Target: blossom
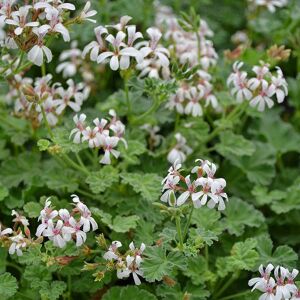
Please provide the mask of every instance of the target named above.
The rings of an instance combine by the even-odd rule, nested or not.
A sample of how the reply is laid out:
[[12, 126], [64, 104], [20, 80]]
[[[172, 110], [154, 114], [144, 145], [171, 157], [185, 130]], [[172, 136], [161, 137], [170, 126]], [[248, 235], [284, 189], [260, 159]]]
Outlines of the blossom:
[[115, 37], [111, 34], [106, 37], [106, 39], [110, 44], [114, 51], [107, 51], [103, 52], [98, 56], [97, 61], [99, 63], [103, 63], [106, 59], [110, 58], [110, 67], [114, 72], [120, 68], [122, 70], [128, 69], [130, 62], [130, 57], [134, 57], [137, 61], [137, 62], [141, 62], [142, 58], [139, 51], [133, 47], [127, 47], [124, 41], [126, 34], [120, 30]]
[[196, 180], [195, 183], [196, 186], [201, 186], [202, 188], [202, 190], [193, 194], [192, 196], [192, 200], [194, 204], [195, 207], [200, 207], [206, 204], [208, 200], [208, 199], [213, 197], [211, 190], [211, 188], [213, 180], [211, 178], [207, 178], [201, 177]]
[[129, 255], [126, 258], [126, 268], [117, 273], [118, 278], [123, 279], [121, 278], [128, 277], [132, 274], [134, 281], [136, 285], [140, 285], [141, 283], [139, 276], [143, 277], [143, 272], [139, 269], [142, 261], [142, 258], [139, 256], [133, 257]]
[[12, 216], [16, 216], [13, 220], [13, 222], [17, 223], [21, 223], [24, 226], [29, 226], [29, 223], [26, 217], [21, 215], [17, 212], [14, 210], [13, 209], [11, 214]]
[[41, 27], [33, 29], [33, 33], [35, 33], [38, 37], [37, 44], [31, 48], [31, 49], [28, 53], [28, 60], [37, 65], [40, 66], [43, 64], [44, 56], [45, 54], [48, 64], [52, 59], [52, 55], [51, 51], [48, 47], [44, 46], [43, 39], [44, 37], [47, 33], [49, 29], [49, 25], [42, 25]]
[[97, 61], [97, 58], [99, 54], [99, 52], [102, 52], [105, 48], [105, 41], [102, 37], [102, 35], [107, 34], [108, 34], [108, 32], [106, 28], [102, 26], [99, 26], [94, 29], [94, 30], [97, 41], [93, 41], [86, 45], [82, 53], [82, 57], [85, 57], [89, 51], [90, 53], [90, 57], [92, 61]]
[[21, 249], [26, 247], [26, 242], [24, 237], [22, 233], [17, 234], [19, 235], [13, 236], [9, 238], [12, 243], [11, 244], [9, 248], [9, 254], [12, 255], [15, 253], [18, 255], [16, 256], [22, 256], [23, 253]]
[[143, 55], [144, 58], [150, 56], [148, 55], [152, 56], [157, 57], [163, 67], [168, 67], [169, 65], [169, 51], [165, 48], [161, 46], [158, 44], [160, 39], [162, 35], [158, 28], [148, 28], [146, 31], [150, 38], [150, 41], [145, 43], [144, 41], [145, 46], [140, 49], [140, 51]]
[[168, 155], [167, 158], [169, 162], [174, 163], [177, 159], [180, 164], [186, 160], [186, 156], [190, 154], [192, 151], [192, 150], [187, 144], [186, 140], [180, 133], [176, 133], [175, 136], [177, 143], [171, 150]]
[[191, 182], [190, 177], [190, 175], [189, 175], [185, 177], [185, 182], [188, 188], [187, 191], [183, 192], [178, 198], [177, 201], [177, 205], [180, 206], [185, 203], [190, 196], [191, 196], [192, 198], [195, 193], [195, 187], [194, 182]]
[[48, 237], [52, 242], [53, 240], [53, 244], [58, 247], [61, 248], [65, 247], [66, 243], [68, 240], [67, 236], [64, 236], [64, 233], [69, 233], [73, 232], [66, 228], [68, 228], [69, 227], [64, 227], [63, 222], [62, 220], [58, 220], [56, 224], [55, 225], [53, 221], [51, 218], [48, 222], [48, 226], [46, 230], [43, 232], [43, 236]]
[[76, 208], [77, 208], [81, 215], [81, 217], [80, 218], [83, 224], [83, 231], [86, 232], [90, 231], [90, 225], [92, 225], [92, 230], [94, 231], [99, 228], [98, 227], [97, 223], [91, 215], [91, 212], [86, 205], [82, 203], [77, 195], [73, 194], [74, 195], [71, 195], [73, 202], [76, 203]]
[[250, 102], [250, 105], [254, 107], [257, 106], [259, 111], [264, 111], [266, 105], [270, 108], [274, 105], [274, 101], [271, 98], [275, 92], [275, 87], [271, 85], [267, 85], [269, 84], [264, 80], [262, 82], [262, 86], [261, 90], [257, 96], [253, 98]]
[[187, 114], [191, 114], [193, 117], [200, 116], [203, 114], [201, 104], [200, 106], [199, 101], [204, 95], [203, 89], [199, 91], [197, 88], [193, 87], [192, 87], [189, 92], [188, 96], [187, 97], [189, 101], [186, 107], [185, 108], [185, 113]]
[[116, 147], [119, 141], [119, 139], [118, 137], [114, 137], [106, 136], [102, 135], [101, 137], [100, 135], [100, 143], [102, 146], [104, 150], [104, 155], [102, 159], [101, 158], [100, 163], [105, 164], [109, 164], [111, 163], [110, 154], [111, 154], [116, 158], [118, 158], [120, 154], [120, 152], [112, 148]]
[[80, 114], [79, 119], [77, 114], [73, 118], [73, 120], [76, 126], [76, 128], [72, 129], [71, 133], [70, 134], [70, 139], [74, 134], [73, 142], [77, 144], [80, 143], [82, 135], [85, 130], [85, 126], [84, 121], [85, 123], [86, 115], [84, 114]]
[[86, 232], [85, 232], [81, 230], [81, 226], [83, 225], [83, 220], [81, 219], [78, 221], [75, 220], [74, 217], [70, 217], [69, 221], [68, 222], [72, 229], [74, 229], [74, 231], [76, 238], [76, 246], [79, 247], [85, 242], [87, 237]]
[[97, 11], [95, 10], [90, 10], [89, 12], [89, 10], [91, 6], [91, 5], [90, 1], [87, 1], [83, 9], [80, 14], [79, 19], [85, 21], [85, 20], [89, 21], [93, 23], [96, 23], [96, 20], [89, 18], [97, 14]]
[[274, 271], [274, 275], [276, 280], [276, 294], [275, 294], [278, 299], [284, 298], [285, 299], [290, 298], [292, 293], [297, 289], [294, 283], [286, 283], [285, 280], [286, 279], [288, 270], [283, 267], [279, 266], [277, 266]]
[[129, 245], [129, 249], [133, 252], [135, 256], [141, 256], [144, 251], [146, 247], [147, 246], [143, 243], [141, 243], [140, 248], [136, 248], [134, 244], [134, 242], [131, 242]]
[[113, 241], [109, 248], [108, 249], [108, 250], [103, 256], [104, 259], [107, 260], [116, 260], [120, 257], [117, 254], [117, 249], [121, 247], [122, 246], [121, 242], [117, 241]]
[[30, 22], [26, 23], [26, 19], [30, 8], [31, 7], [27, 5], [25, 6], [21, 6], [18, 11], [14, 11], [11, 15], [12, 19], [6, 19], [6, 21], [5, 22], [10, 25], [17, 26], [17, 27], [14, 31], [15, 34], [17, 35], [21, 35], [25, 27], [35, 27], [39, 26], [39, 22]]
[[261, 265], [259, 266], [259, 270], [261, 277], [258, 277], [250, 279], [248, 283], [249, 286], [253, 286], [252, 291], [256, 289], [262, 290], [270, 278], [271, 273], [274, 268], [275, 267], [271, 264], [268, 264], [266, 268], [264, 269], [263, 265]]
[[11, 228], [7, 228], [2, 230], [1, 225], [0, 223], [0, 238], [6, 235], [11, 234], [13, 233], [11, 232], [13, 232]]
[[162, 190], [163, 193], [160, 199], [161, 201], [170, 203], [169, 204], [169, 205], [173, 206], [177, 203], [176, 202], [175, 192], [177, 187], [178, 182], [179, 184], [180, 178], [179, 176], [174, 176], [169, 174], [166, 179]]

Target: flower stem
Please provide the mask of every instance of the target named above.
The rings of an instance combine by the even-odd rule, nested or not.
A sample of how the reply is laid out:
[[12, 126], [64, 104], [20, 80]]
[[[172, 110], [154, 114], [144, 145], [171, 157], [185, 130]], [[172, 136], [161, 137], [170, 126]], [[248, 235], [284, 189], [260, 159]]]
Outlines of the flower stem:
[[89, 171], [85, 168], [83, 168], [79, 165], [77, 164], [65, 154], [63, 153], [62, 152], [61, 156], [66, 162], [67, 163], [72, 167], [75, 169], [76, 169], [82, 172], [86, 175], [90, 175]]
[[242, 292], [227, 296], [224, 297], [219, 299], [220, 300], [229, 300], [237, 298], [243, 296], [247, 295], [252, 292], [249, 290], [248, 291]]
[[213, 299], [220, 299], [219, 296], [223, 294], [224, 290], [225, 292], [229, 286], [238, 278], [240, 272], [238, 271], [235, 273], [234, 273], [231, 277], [223, 286], [214, 296]]
[[191, 222], [192, 215], [194, 210], [194, 205], [192, 205], [191, 208], [188, 218], [188, 219], [183, 232], [183, 241], [184, 241], [188, 232], [189, 227]]
[[144, 121], [145, 118], [152, 113], [157, 110], [160, 104], [160, 100], [159, 98], [155, 96], [153, 100], [152, 106], [150, 107], [148, 111], [144, 112], [143, 114], [138, 117], [134, 119], [132, 123], [135, 124], [141, 122], [139, 121]]
[[72, 284], [71, 279], [71, 275], [68, 275], [67, 278], [68, 294], [68, 299], [71, 300], [72, 299], [71, 296], [71, 282]]
[[81, 159], [80, 155], [77, 153], [75, 153], [76, 158], [80, 166], [88, 172], [88, 170], [85, 166], [82, 160]]
[[180, 216], [176, 216], [175, 218], [176, 222], [177, 233], [179, 238], [179, 247], [180, 251], [183, 251], [183, 241], [181, 227], [181, 223]]
[[44, 76], [46, 75], [46, 67], [44, 61], [41, 67], [41, 71], [43, 77]]
[[42, 114], [43, 118], [44, 121], [49, 134], [52, 140], [54, 137], [54, 136], [52, 132], [51, 128], [48, 122], [44, 108], [42, 104], [40, 104]]
[[128, 117], [132, 116], [131, 115], [132, 110], [131, 103], [129, 95], [129, 91], [128, 82], [129, 81], [127, 76], [124, 76], [124, 86], [126, 101], [127, 105]]

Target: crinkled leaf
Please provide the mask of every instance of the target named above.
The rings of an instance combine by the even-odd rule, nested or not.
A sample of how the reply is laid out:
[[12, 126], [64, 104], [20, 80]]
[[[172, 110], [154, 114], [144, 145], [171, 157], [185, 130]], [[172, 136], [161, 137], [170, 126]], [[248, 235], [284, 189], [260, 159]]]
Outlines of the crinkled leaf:
[[255, 186], [251, 193], [255, 198], [256, 205], [261, 206], [271, 204], [275, 201], [277, 201], [276, 202], [285, 198], [286, 192], [278, 190], [271, 190], [269, 193], [267, 187], [259, 186]]
[[238, 198], [232, 197], [229, 202], [224, 212], [225, 218], [223, 219], [225, 228], [230, 232], [228, 233], [238, 236], [242, 235], [246, 226], [253, 227], [259, 227], [263, 223], [265, 219], [262, 213], [254, 208], [255, 207]]
[[67, 286], [65, 282], [61, 281], [54, 281], [50, 283], [49, 283], [46, 285], [39, 291], [42, 297], [42, 299], [56, 300], [60, 298], [60, 297], [64, 292], [67, 288]]
[[280, 246], [278, 246], [274, 251], [273, 247], [273, 243], [271, 239], [267, 236], [264, 235], [257, 238], [257, 245], [256, 247], [259, 254], [259, 261], [257, 262], [258, 266], [260, 264], [266, 265], [269, 263], [271, 263], [276, 266], [277, 265], [283, 265], [289, 267], [295, 267], [298, 259], [298, 256], [292, 248], [286, 245]]
[[140, 163], [139, 156], [147, 151], [145, 144], [144, 145], [141, 141], [135, 140], [129, 140], [128, 142], [127, 140], [128, 146], [127, 148], [126, 148], [123, 143], [118, 144], [121, 146], [119, 148], [121, 152], [121, 156], [124, 161], [123, 163], [122, 161], [122, 165], [126, 166], [129, 165], [136, 165]]
[[143, 289], [139, 288], [135, 286], [130, 286], [122, 287], [117, 286], [110, 288], [104, 295], [102, 299], [105, 300], [117, 300], [121, 299], [140, 300], [157, 300], [156, 296], [149, 292]]
[[119, 176], [118, 174], [118, 170], [114, 168], [111, 166], [103, 166], [100, 171], [93, 172], [86, 178], [86, 182], [89, 186], [92, 192], [96, 194], [100, 193], [104, 191], [108, 188], [114, 183], [118, 181]]
[[77, 153], [83, 149], [89, 148], [87, 143], [82, 143], [78, 144], [74, 143], [72, 139], [69, 138], [70, 134], [70, 132], [65, 128], [60, 127], [52, 131], [54, 136], [52, 140], [53, 140], [54, 145], [59, 146], [61, 151], [64, 153], [74, 152]]
[[186, 265], [186, 262], [184, 257], [181, 253], [177, 252], [171, 252], [167, 253], [166, 249], [160, 246], [154, 246], [152, 247], [147, 247], [144, 253], [145, 258], [141, 266], [144, 272], [144, 276], [147, 281], [152, 282], [156, 280], [158, 281], [162, 280], [163, 276], [168, 275], [169, 277], [172, 272], [174, 267], [180, 268], [181, 269], [185, 269]]
[[133, 173], [128, 173], [124, 172], [120, 175], [124, 184], [128, 184], [132, 187], [134, 191], [140, 194], [144, 199], [149, 201], [152, 202], [157, 201], [161, 193], [161, 184], [162, 178], [156, 174], [152, 173], [145, 174]]
[[7, 188], [16, 187], [23, 181], [26, 185], [31, 185], [33, 184], [38, 185], [40, 180], [39, 181], [39, 176], [41, 175], [40, 154], [32, 152], [24, 152], [16, 157], [11, 157], [4, 161], [0, 169], [0, 180]]
[[257, 243], [255, 239], [249, 238], [243, 242], [239, 242], [234, 244], [231, 251], [231, 255], [226, 257], [218, 257], [216, 262], [217, 272], [220, 277], [225, 277], [229, 273], [235, 272], [239, 270], [246, 270], [250, 271], [256, 264], [259, 258], [259, 255], [255, 249]]
[[230, 131], [226, 131], [221, 134], [220, 135], [220, 143], [219, 143], [215, 146], [218, 153], [219, 152], [222, 156], [226, 157], [229, 154], [236, 156], [244, 156], [244, 155], [248, 156], [253, 154], [255, 150], [255, 147], [252, 142], [246, 139], [241, 135], [234, 134], [234, 133]]
[[0, 291], [1, 299], [5, 300], [13, 296], [17, 291], [18, 286], [16, 278], [11, 275], [11, 274], [7, 272], [0, 275]]
[[8, 187], [6, 187], [0, 183], [0, 201], [3, 201], [9, 194], [9, 190], [6, 188]]
[[192, 241], [194, 241], [195, 244], [204, 246], [206, 243], [209, 247], [210, 246], [216, 241], [218, 241], [218, 237], [214, 232], [209, 230], [205, 230], [204, 228], [191, 228], [189, 232], [189, 236]]
[[39, 216], [40, 212], [43, 208], [41, 204], [37, 202], [31, 202], [33, 201], [26, 203], [23, 208], [26, 214], [27, 214], [29, 218], [37, 218]]
[[269, 184], [272, 179], [275, 175], [275, 162], [276, 162], [274, 149], [271, 145], [266, 143], [256, 142], [255, 145], [256, 146], [255, 151], [251, 156], [246, 156], [238, 157], [231, 155], [227, 156], [233, 164], [242, 170], [246, 175], [249, 181], [259, 185], [265, 185]]

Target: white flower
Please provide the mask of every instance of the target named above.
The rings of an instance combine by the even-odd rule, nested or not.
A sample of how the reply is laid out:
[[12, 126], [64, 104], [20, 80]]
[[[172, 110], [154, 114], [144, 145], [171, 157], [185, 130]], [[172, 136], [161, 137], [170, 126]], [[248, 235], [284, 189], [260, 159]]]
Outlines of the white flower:
[[13, 232], [11, 228], [7, 228], [2, 230], [1, 225], [0, 223], [0, 238], [6, 235], [11, 234], [13, 233], [11, 232]]
[[89, 51], [90, 53], [90, 57], [92, 61], [97, 61], [97, 56], [98, 58], [99, 53], [105, 49], [105, 42], [102, 37], [102, 35], [107, 34], [108, 34], [108, 32], [106, 28], [102, 26], [99, 26], [94, 29], [94, 30], [97, 41], [93, 41], [91, 42], [86, 46], [85, 47], [82, 53], [82, 57], [85, 57]]
[[92, 216], [91, 217], [91, 212], [86, 205], [82, 203], [77, 195], [73, 194], [74, 195], [71, 195], [73, 202], [76, 203], [76, 206], [81, 215], [81, 220], [83, 224], [83, 231], [85, 232], [89, 232], [90, 230], [90, 225], [92, 225], [92, 230], [94, 231], [98, 229], [98, 226], [96, 222]]
[[22, 225], [27, 227], [28, 225], [29, 227], [29, 223], [27, 219], [27, 218], [21, 215], [17, 212], [14, 210], [13, 209], [11, 215], [14, 216], [16, 216], [12, 221], [16, 223], [21, 223]]
[[140, 285], [141, 283], [139, 276], [143, 277], [143, 273], [139, 268], [142, 261], [142, 258], [139, 256], [133, 257], [129, 255], [126, 258], [126, 262], [127, 268], [122, 270], [119, 272], [117, 272], [117, 276], [121, 279], [125, 277], [129, 277], [131, 273], [132, 274], [134, 281], [136, 285]]
[[56, 32], [60, 33], [62, 36], [65, 42], [69, 42], [70, 41], [70, 37], [69, 32], [65, 26], [61, 23], [59, 11], [56, 8], [52, 7], [47, 7], [45, 10], [46, 15], [46, 19], [49, 21], [49, 25], [50, 27], [49, 31]]
[[258, 111], [264, 111], [265, 107], [266, 103], [269, 109], [270, 108], [274, 105], [274, 101], [270, 98], [274, 95], [275, 91], [275, 87], [274, 85], [270, 85], [266, 82], [268, 81], [263, 80], [262, 83], [261, 90], [257, 96], [253, 98], [250, 102], [250, 105], [254, 107], [257, 106], [258, 106]]
[[109, 248], [108, 249], [108, 250], [103, 256], [104, 259], [107, 260], [116, 260], [120, 257], [116, 254], [118, 247], [119, 249], [122, 245], [121, 242], [117, 241], [113, 241]]
[[53, 244], [58, 247], [61, 248], [65, 247], [66, 243], [68, 240], [67, 238], [63, 237], [64, 233], [66, 233], [67, 232], [62, 230], [68, 227], [64, 227], [63, 222], [62, 220], [58, 220], [56, 224], [55, 225], [53, 221], [51, 218], [48, 222], [48, 226], [46, 230], [44, 230], [43, 235], [43, 236], [48, 237], [52, 242], [53, 240]]
[[195, 194], [195, 186], [194, 182], [191, 182], [190, 177], [190, 175], [189, 175], [185, 177], [185, 181], [188, 188], [188, 190], [184, 192], [178, 197], [177, 201], [177, 205], [180, 206], [184, 204], [191, 195], [192, 198]]
[[9, 254], [12, 255], [15, 253], [18, 255], [16, 256], [22, 256], [23, 253], [21, 248], [25, 248], [26, 247], [26, 243], [23, 235], [21, 234], [23, 233], [19, 233], [18, 235], [8, 238], [10, 239], [12, 243], [9, 248]]
[[106, 40], [109, 42], [113, 49], [113, 51], [106, 51], [100, 54], [97, 59], [97, 62], [100, 63], [104, 62], [106, 59], [110, 58], [110, 68], [114, 71], [118, 70], [119, 68], [122, 70], [128, 69], [128, 68], [130, 64], [130, 57], [134, 57], [137, 61], [139, 63], [142, 59], [141, 55], [139, 51], [133, 47], [127, 47], [125, 43], [122, 41], [125, 39], [126, 35], [123, 31], [119, 31], [115, 37], [111, 34], [106, 37]]
[[279, 300], [276, 295], [275, 297], [274, 291], [274, 287], [276, 286], [275, 280], [271, 277], [268, 282], [263, 283], [262, 288], [261, 286], [261, 291], [264, 292], [259, 298], [259, 300]]
[[285, 96], [289, 95], [288, 94], [288, 90], [287, 83], [283, 76], [283, 74], [280, 68], [279, 67], [275, 67], [277, 68], [277, 77], [273, 76], [272, 75], [271, 81], [272, 79], [272, 87], [273, 85], [275, 89], [274, 93], [275, 92], [277, 100], [278, 103], [282, 103], [284, 100]]
[[81, 230], [81, 226], [83, 225], [83, 221], [81, 218], [80, 221], [76, 221], [73, 217], [70, 217], [69, 222], [69, 224], [74, 231], [76, 238], [76, 246], [79, 247], [86, 241], [87, 236], [85, 232]]
[[37, 44], [31, 48], [31, 49], [28, 53], [28, 60], [37, 65], [40, 66], [43, 64], [44, 56], [45, 54], [48, 64], [52, 59], [52, 55], [51, 51], [48, 47], [44, 46], [43, 41], [44, 36], [46, 35], [50, 27], [49, 25], [42, 25], [42, 26], [38, 28], [34, 28], [33, 31], [38, 37]]
[[146, 247], [147, 246], [143, 243], [141, 243], [140, 248], [136, 248], [133, 242], [132, 241], [129, 245], [130, 250], [134, 253], [135, 256], [141, 256], [144, 251]]
[[5, 22], [10, 25], [17, 26], [17, 27], [14, 31], [15, 34], [17, 35], [21, 35], [25, 27], [35, 27], [39, 26], [39, 22], [30, 22], [26, 23], [26, 19], [30, 8], [29, 4], [25, 6], [21, 6], [18, 11], [14, 11], [11, 15], [12, 19], [6, 19], [6, 21]]
[[249, 280], [248, 284], [250, 287], [253, 286], [252, 291], [256, 289], [263, 291], [266, 283], [269, 281], [271, 273], [274, 268], [275, 267], [271, 264], [268, 264], [266, 268], [264, 269], [263, 265], [261, 265], [259, 266], [259, 270], [261, 277], [259, 277], [253, 278]]
[[89, 18], [97, 14], [97, 12], [98, 11], [94, 10], [89, 11], [89, 10], [91, 6], [91, 5], [90, 1], [87, 1], [83, 9], [80, 14], [79, 18], [82, 20], [86, 20], [92, 22], [92, 23], [96, 23], [96, 20]]
[[98, 131], [98, 128], [96, 127], [92, 129], [89, 126], [85, 128], [82, 133], [83, 134], [82, 141], [88, 141], [89, 147], [91, 148], [95, 148], [100, 146], [100, 137], [101, 137]]
[[214, 179], [211, 185], [211, 191], [212, 195], [210, 201], [209, 199], [208, 206], [210, 208], [214, 208], [218, 203], [218, 210], [223, 210], [225, 209], [225, 205], [224, 198], [227, 202], [228, 201], [228, 197], [226, 193], [223, 191], [226, 186], [226, 181], [222, 178], [217, 178], [219, 179]]
[[199, 103], [200, 99], [204, 96], [204, 94], [203, 90], [201, 91], [194, 87], [192, 87], [189, 91], [187, 98], [189, 101], [185, 108], [185, 112], [186, 114], [190, 114], [194, 117], [200, 116], [203, 114], [201, 105]]
[[125, 28], [128, 23], [132, 18], [132, 17], [125, 15], [120, 18], [120, 22], [118, 24], [114, 25], [106, 25], [106, 27], [111, 27], [117, 30], [118, 31], [124, 31]]
[[145, 44], [145, 46], [140, 49], [141, 53], [142, 53], [144, 58], [148, 57], [149, 55], [152, 56], [157, 57], [163, 67], [168, 67], [169, 65], [169, 58], [168, 58], [170, 54], [168, 50], [158, 44], [160, 39], [162, 35], [158, 28], [148, 28], [146, 31], [150, 37], [150, 41], [145, 43], [146, 42], [142, 42], [141, 45]]
[[210, 178], [199, 177], [195, 182], [196, 187], [197, 186], [201, 186], [202, 188], [202, 190], [192, 195], [192, 200], [194, 204], [195, 207], [198, 208], [206, 204], [209, 198], [212, 198], [211, 185], [212, 187], [213, 180]]
[[179, 133], [176, 133], [175, 136], [177, 143], [174, 148], [170, 151], [167, 157], [167, 158], [170, 163], [175, 163], [173, 162], [178, 161], [178, 163], [181, 163], [185, 161], [187, 155], [191, 154], [192, 150], [186, 143], [186, 139]]
[[100, 137], [100, 143], [104, 150], [104, 155], [102, 159], [101, 158], [100, 163], [105, 164], [109, 164], [111, 163], [110, 154], [111, 154], [116, 158], [118, 158], [120, 154], [120, 152], [114, 149], [117, 145], [119, 141], [119, 138], [117, 137], [112, 137], [103, 135], [101, 136]]
[[174, 206], [176, 205], [176, 201], [175, 192], [178, 184], [180, 180], [180, 177], [178, 176], [174, 176], [170, 174], [166, 177], [162, 191], [163, 193], [160, 199], [160, 200], [164, 202], [168, 202], [170, 206]]
[[73, 120], [76, 126], [76, 128], [72, 129], [71, 133], [69, 138], [71, 138], [74, 134], [73, 142], [77, 144], [79, 144], [81, 140], [81, 136], [82, 136], [85, 129], [85, 123], [86, 115], [84, 114], [80, 114], [79, 119], [77, 114], [73, 118]]
[[293, 284], [286, 284], [285, 281], [286, 278], [288, 274], [287, 275], [288, 270], [283, 267], [279, 266], [278, 265], [275, 269], [274, 274], [276, 281], [276, 294], [277, 299], [286, 299], [291, 297], [291, 293], [292, 295], [297, 289], [295, 285]]

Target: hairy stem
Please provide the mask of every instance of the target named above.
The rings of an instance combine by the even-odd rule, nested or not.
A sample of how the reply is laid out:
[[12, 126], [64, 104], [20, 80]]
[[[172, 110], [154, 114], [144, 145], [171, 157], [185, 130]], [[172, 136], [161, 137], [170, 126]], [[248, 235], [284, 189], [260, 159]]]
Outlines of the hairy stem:
[[191, 208], [188, 218], [187, 222], [184, 228], [183, 235], [183, 241], [184, 241], [187, 235], [188, 231], [191, 221], [192, 216], [194, 209], [194, 205], [192, 205]]
[[178, 234], [179, 242], [179, 247], [180, 251], [183, 251], [183, 240], [181, 228], [181, 223], [180, 216], [176, 216], [175, 218], [176, 222], [177, 234]]

